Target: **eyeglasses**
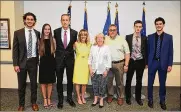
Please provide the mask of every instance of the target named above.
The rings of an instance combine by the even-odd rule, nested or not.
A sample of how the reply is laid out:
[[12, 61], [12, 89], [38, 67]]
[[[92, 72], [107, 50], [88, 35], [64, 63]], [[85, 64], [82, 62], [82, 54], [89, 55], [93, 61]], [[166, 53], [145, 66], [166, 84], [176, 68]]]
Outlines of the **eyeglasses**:
[[111, 29], [108, 31], [113, 32], [117, 31], [115, 30], [117, 29]]

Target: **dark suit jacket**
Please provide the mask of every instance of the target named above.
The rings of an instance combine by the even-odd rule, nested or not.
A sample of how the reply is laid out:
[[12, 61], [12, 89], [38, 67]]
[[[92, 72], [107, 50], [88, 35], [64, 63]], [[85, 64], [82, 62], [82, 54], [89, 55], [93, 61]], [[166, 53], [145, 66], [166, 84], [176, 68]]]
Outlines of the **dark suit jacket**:
[[[13, 47], [13, 56], [12, 54], [13, 58], [13, 66], [20, 66], [20, 68], [25, 68], [27, 59], [27, 48], [26, 41], [25, 32], [25, 28], [23, 28], [14, 32]], [[34, 29], [37, 39], [37, 64], [38, 62], [38, 56], [39, 58], [38, 51], [38, 44], [40, 37], [40, 32], [38, 32], [38, 31]]]
[[[172, 66], [173, 62], [173, 42], [172, 35], [165, 33], [164, 32], [163, 41], [162, 39], [161, 53], [160, 60], [161, 64], [161, 68], [164, 70], [167, 70], [168, 66]], [[148, 35], [148, 67], [150, 67], [154, 58], [155, 50], [155, 34], [157, 33], [153, 33], [153, 34]]]
[[63, 65], [63, 61], [66, 57], [66, 60], [70, 62], [70, 64], [74, 63], [74, 51], [73, 46], [74, 44], [77, 40], [77, 31], [74, 30], [70, 28], [70, 41], [67, 46], [65, 50], [63, 43], [63, 42], [61, 38], [61, 32], [62, 28], [57, 28], [59, 29], [55, 29], [54, 32], [54, 37], [56, 41], [56, 50], [55, 54], [56, 66], [63, 66], [64, 64]]
[[[147, 61], [147, 37], [145, 36], [141, 36], [141, 53], [143, 57], [145, 60], [145, 65]], [[129, 34], [131, 35], [126, 35], [126, 40], [128, 44], [130, 52], [130, 57], [132, 53], [132, 46], [133, 38], [133, 34]]]

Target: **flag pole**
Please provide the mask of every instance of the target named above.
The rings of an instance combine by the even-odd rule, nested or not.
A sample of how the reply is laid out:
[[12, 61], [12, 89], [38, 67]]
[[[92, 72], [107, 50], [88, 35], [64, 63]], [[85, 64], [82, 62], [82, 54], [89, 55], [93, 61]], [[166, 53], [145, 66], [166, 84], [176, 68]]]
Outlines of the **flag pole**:
[[[89, 98], [90, 97], [90, 93], [89, 93], [85, 91], [85, 95], [84, 98]], [[87, 11], [86, 4], [87, 6], [87, 0], [85, 0], [84, 4], [85, 2], [85, 6], [84, 10]], [[80, 93], [80, 95], [81, 95], [81, 94]]]
[[[145, 99], [146, 98], [144, 94], [141, 93], [141, 99]], [[146, 5], [144, 0], [142, 6], [143, 4], [143, 9], [145, 12], [145, 5]], [[133, 97], [136, 98], [136, 96], [137, 95], [133, 94]], [[142, 20], [142, 22], [143, 22], [143, 21]]]

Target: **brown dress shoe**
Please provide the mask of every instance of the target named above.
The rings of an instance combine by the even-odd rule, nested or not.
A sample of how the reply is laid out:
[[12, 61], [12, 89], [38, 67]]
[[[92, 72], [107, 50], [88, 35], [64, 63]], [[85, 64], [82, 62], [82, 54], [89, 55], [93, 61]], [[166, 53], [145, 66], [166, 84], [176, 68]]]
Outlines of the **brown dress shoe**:
[[32, 110], [34, 111], [38, 111], [39, 109], [38, 105], [36, 104], [32, 104]]
[[118, 98], [117, 103], [119, 105], [123, 105], [123, 98]]
[[18, 109], [18, 111], [24, 111], [24, 107], [23, 106], [19, 106]]
[[108, 97], [107, 99], [107, 103], [111, 103], [113, 99], [112, 97]]

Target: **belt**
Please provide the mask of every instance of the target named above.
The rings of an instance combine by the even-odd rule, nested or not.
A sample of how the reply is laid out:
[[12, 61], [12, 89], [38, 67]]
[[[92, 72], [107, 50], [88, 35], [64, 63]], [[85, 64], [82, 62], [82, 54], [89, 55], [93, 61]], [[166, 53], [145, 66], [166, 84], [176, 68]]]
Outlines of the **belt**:
[[37, 57], [29, 57], [31, 58], [27, 58], [27, 60], [35, 59]]
[[161, 60], [158, 58], [153, 59], [159, 61]]
[[124, 59], [122, 60], [116, 61], [112, 61], [113, 64], [120, 63], [124, 61]]

